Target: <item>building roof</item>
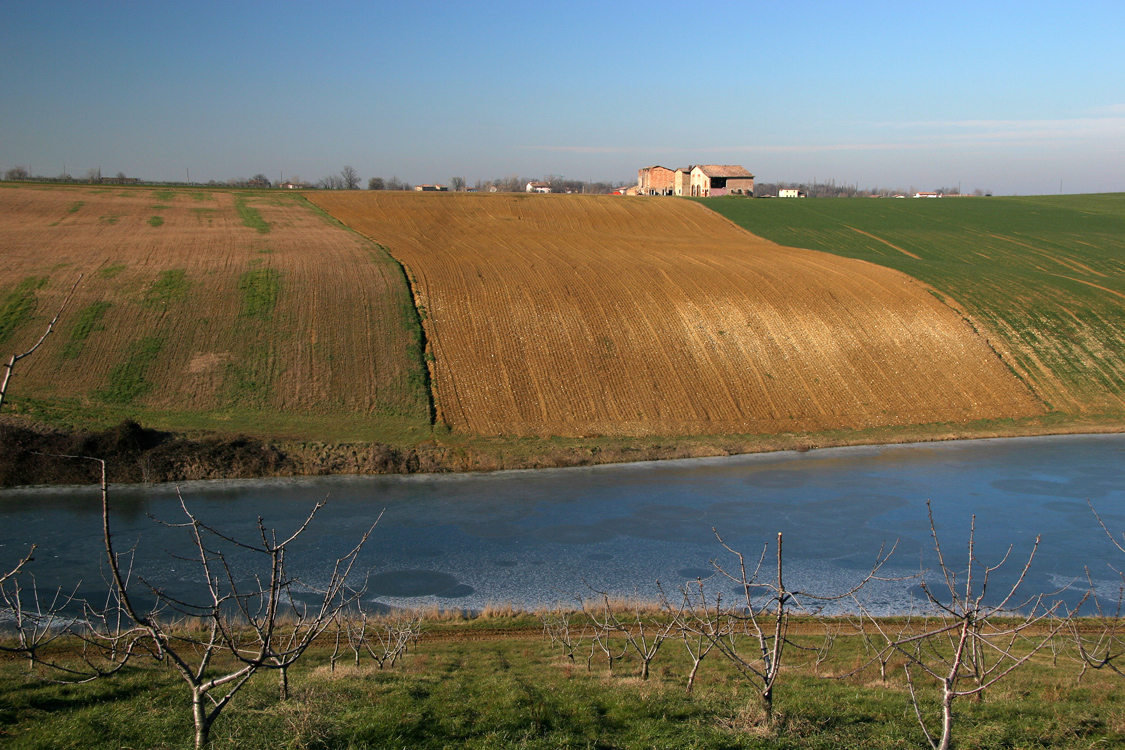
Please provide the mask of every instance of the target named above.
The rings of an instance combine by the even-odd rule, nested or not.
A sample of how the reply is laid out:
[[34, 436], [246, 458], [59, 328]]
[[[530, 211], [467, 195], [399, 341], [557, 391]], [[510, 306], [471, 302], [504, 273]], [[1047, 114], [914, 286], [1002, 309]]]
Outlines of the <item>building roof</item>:
[[740, 165], [697, 165], [700, 170], [708, 177], [733, 178], [752, 178], [755, 176]]

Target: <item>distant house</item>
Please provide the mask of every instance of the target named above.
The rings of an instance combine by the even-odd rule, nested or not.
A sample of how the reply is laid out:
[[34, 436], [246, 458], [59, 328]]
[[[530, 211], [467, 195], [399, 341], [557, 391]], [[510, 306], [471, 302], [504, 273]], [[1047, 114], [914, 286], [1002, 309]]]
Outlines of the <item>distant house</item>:
[[676, 171], [659, 165], [641, 168], [638, 173], [637, 195], [672, 195], [674, 191], [674, 184]]
[[550, 184], [545, 182], [528, 182], [525, 190], [529, 193], [549, 193], [553, 192]]
[[278, 184], [278, 187], [284, 189], [312, 189], [313, 187], [311, 184], [303, 182], [286, 181]]
[[941, 198], [943, 194], [935, 192], [917, 192], [912, 196], [915, 198]]
[[673, 181], [673, 194], [679, 196], [690, 195], [690, 182], [691, 172], [694, 166], [679, 168], [675, 171]]
[[691, 169], [689, 191], [691, 196], [712, 197], [727, 195], [752, 195], [754, 187], [754, 175], [739, 165], [696, 165]]
[[778, 193], [778, 197], [783, 198], [803, 198], [808, 196], [804, 191], [797, 189], [779, 189]]
[[449, 191], [447, 186], [431, 184], [424, 184], [422, 185], [418, 185], [414, 187], [414, 191], [430, 192]]

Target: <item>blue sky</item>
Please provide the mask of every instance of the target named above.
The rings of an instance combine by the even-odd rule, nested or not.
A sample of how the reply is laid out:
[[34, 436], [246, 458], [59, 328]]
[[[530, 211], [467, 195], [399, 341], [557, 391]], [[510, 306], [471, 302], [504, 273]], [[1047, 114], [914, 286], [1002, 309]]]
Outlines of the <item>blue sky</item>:
[[82, 174], [91, 167], [151, 179], [220, 180], [257, 173], [314, 180], [352, 164], [362, 176], [396, 177], [416, 183], [554, 174], [577, 179], [632, 181], [639, 166], [742, 163], [762, 181], [833, 180], [865, 186], [982, 189], [1009, 194], [1077, 192], [1125, 191], [1125, 2], [710, 2], [394, 2], [66, 2], [7, 0], [0, 28], [0, 166], [28, 165], [39, 174]]

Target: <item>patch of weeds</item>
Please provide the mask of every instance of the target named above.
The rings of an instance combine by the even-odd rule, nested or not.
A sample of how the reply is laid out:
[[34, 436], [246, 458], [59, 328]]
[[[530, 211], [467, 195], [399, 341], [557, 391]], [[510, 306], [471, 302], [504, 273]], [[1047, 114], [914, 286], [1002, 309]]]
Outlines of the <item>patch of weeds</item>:
[[267, 359], [259, 353], [259, 357], [252, 352], [248, 358], [250, 364], [227, 363], [224, 367], [224, 380], [223, 389], [228, 405], [233, 406], [261, 406], [265, 404], [271, 393], [270, 380], [261, 373], [262, 367], [254, 367], [255, 363], [261, 364], [260, 360]]
[[84, 201], [76, 201], [70, 205], [67, 209], [67, 213], [70, 214], [77, 213], [85, 203]]
[[150, 306], [156, 306], [183, 298], [190, 287], [190, 283], [186, 278], [186, 269], [171, 269], [162, 272], [145, 293], [143, 303]]
[[265, 320], [269, 319], [277, 300], [280, 289], [280, 272], [269, 268], [253, 269], [241, 275], [237, 286], [242, 294], [242, 316]]
[[148, 224], [153, 227], [158, 227], [163, 226], [164, 220], [161, 216], [155, 215], [148, 219]]
[[104, 327], [100, 324], [103, 317], [112, 304], [108, 302], [101, 301], [93, 303], [82, 310], [70, 330], [68, 342], [64, 346], [61, 353], [62, 359], [75, 359], [80, 356], [84, 348], [85, 341], [92, 332], [104, 330]]
[[154, 191], [153, 195], [156, 200], [160, 202], [168, 201], [172, 201], [176, 195], [174, 191], [168, 190], [160, 190]]
[[160, 337], [146, 337], [132, 346], [125, 360], [112, 369], [109, 375], [107, 387], [95, 395], [108, 404], [127, 405], [151, 391], [153, 384], [146, 379], [147, 372], [164, 346], [164, 339]]
[[260, 233], [267, 233], [271, 230], [269, 224], [264, 220], [256, 209], [249, 205], [247, 197], [242, 196], [237, 196], [234, 200], [234, 206], [241, 220], [243, 225], [255, 229]]
[[166, 210], [172, 207], [171, 206], [163, 204], [152, 205], [151, 209], [157, 211]]
[[100, 216], [98, 220], [107, 224], [112, 225], [116, 224], [119, 219], [125, 215], [122, 213], [111, 213]]
[[47, 285], [48, 281], [47, 277], [38, 277], [32, 276], [24, 279], [10, 292], [6, 296], [0, 306], [0, 343], [5, 342], [13, 332], [29, 319], [35, 312], [37, 305], [36, 291]]
[[187, 193], [191, 198], [197, 201], [207, 201], [214, 200], [214, 196], [212, 194], [205, 192], [200, 192], [195, 192]]
[[106, 267], [98, 271], [98, 277], [105, 279], [110, 279], [114, 278], [127, 268], [126, 264], [118, 263]]
[[192, 208], [191, 210], [195, 215], [198, 222], [203, 223], [205, 219], [208, 225], [210, 227], [217, 209], [211, 208]]

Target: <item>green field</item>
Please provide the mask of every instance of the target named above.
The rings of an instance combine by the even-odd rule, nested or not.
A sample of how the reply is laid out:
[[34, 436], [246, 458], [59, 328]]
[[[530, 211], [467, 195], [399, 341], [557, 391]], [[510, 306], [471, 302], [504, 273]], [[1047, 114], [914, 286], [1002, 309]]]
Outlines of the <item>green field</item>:
[[748, 200], [736, 198], [706, 199], [701, 202], [755, 234], [784, 245], [808, 248], [855, 258], [894, 268], [926, 283], [996, 339], [1011, 366], [1054, 411], [1070, 414], [1118, 414], [1125, 410], [1125, 194], [973, 198], [929, 200], [860, 199]]

